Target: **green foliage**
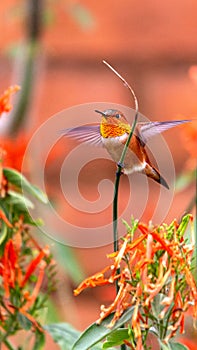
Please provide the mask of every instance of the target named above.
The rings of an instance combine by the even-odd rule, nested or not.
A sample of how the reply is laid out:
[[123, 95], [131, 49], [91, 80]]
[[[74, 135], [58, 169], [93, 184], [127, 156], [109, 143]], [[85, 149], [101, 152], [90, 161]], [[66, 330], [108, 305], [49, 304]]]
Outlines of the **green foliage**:
[[25, 191], [30, 194], [36, 198], [40, 201], [46, 204], [47, 202], [48, 204], [48, 199], [45, 193], [38, 188], [37, 186], [33, 185], [19, 172], [14, 169], [8, 168], [4, 168], [3, 171], [4, 175], [11, 184], [12, 184], [22, 191], [22, 192]]
[[187, 347], [184, 345], [180, 343], [176, 342], [174, 342], [170, 341], [169, 343], [165, 344], [161, 342], [160, 341], [161, 350], [189, 350], [188, 347]]
[[[22, 215], [24, 222], [30, 225], [41, 226], [43, 223], [41, 219], [33, 220], [29, 211], [29, 210], [34, 208], [33, 202], [27, 197], [24, 195], [23, 191], [37, 199], [43, 203], [47, 205], [48, 201], [46, 194], [37, 187], [33, 185], [19, 172], [13, 169], [9, 168], [4, 168], [3, 173], [8, 182], [8, 189], [5, 196], [0, 197], [0, 208], [4, 213], [8, 219], [12, 221], [17, 221]], [[7, 235], [8, 229], [2, 222], [2, 230], [0, 238], [0, 244], [4, 241]]]
[[[71, 350], [77, 338], [79, 338], [81, 333], [72, 327], [70, 324], [66, 323], [61, 323], [57, 324], [51, 324], [47, 325], [44, 327], [47, 332], [49, 332], [54, 341], [59, 345], [62, 350]], [[91, 349], [96, 350], [102, 350], [102, 345], [101, 343], [96, 345], [91, 346]], [[87, 346], [83, 348], [84, 350], [88, 348], [88, 343]]]
[[[55, 274], [54, 270], [55, 266], [52, 262], [52, 257], [47, 246], [43, 250], [31, 236], [30, 231], [31, 226], [41, 224], [41, 220], [33, 221], [28, 210], [34, 208], [34, 205], [30, 199], [23, 194], [23, 190], [43, 203], [47, 203], [47, 197], [40, 189], [33, 185], [21, 174], [16, 170], [7, 168], [1, 169], [3, 171], [1, 183], [0, 210], [0, 276], [1, 280], [0, 291], [0, 303], [1, 309], [0, 330], [0, 344], [4, 344], [9, 349], [14, 349], [9, 340], [10, 336], [15, 334], [21, 330], [25, 330], [34, 335], [34, 339], [33, 350], [42, 350], [45, 342], [45, 335], [38, 321], [39, 315], [45, 309], [47, 300], [50, 293], [54, 290], [55, 282], [54, 278]], [[43, 278], [45, 278], [45, 292], [41, 293]], [[17, 349], [23, 350], [24, 348], [22, 344]]]
[[103, 322], [99, 325], [96, 323], [94, 323], [83, 332], [74, 344], [72, 350], [84, 350], [90, 348], [108, 336], [116, 330], [120, 328], [123, 324], [127, 322], [131, 319], [133, 312], [133, 308], [129, 308], [120, 318], [115, 324], [112, 328], [107, 327], [112, 319], [113, 319], [114, 313], [111, 314], [103, 320]]
[[[105, 349], [117, 346], [125, 347], [125, 340], [133, 349], [142, 345], [144, 349], [149, 350], [150, 342], [155, 342], [158, 350], [160, 342], [161, 349], [185, 349], [181, 344], [169, 341], [182, 326], [181, 322], [183, 314], [176, 308], [179, 302], [183, 303], [183, 309], [186, 300], [194, 300], [193, 293], [196, 289], [193, 283], [191, 268], [191, 258], [192, 246], [188, 245], [188, 240], [185, 236], [186, 230], [190, 228], [190, 235], [194, 236], [193, 227], [193, 217], [189, 214], [184, 216], [179, 224], [175, 220], [169, 225], [163, 224], [159, 226], [152, 226], [138, 222], [132, 219], [131, 223], [131, 227], [126, 223], [127, 233], [123, 238], [117, 254], [109, 256], [113, 260], [106, 270], [99, 272], [83, 281], [75, 291], [79, 293], [86, 288], [109, 284], [115, 281], [114, 276], [119, 275], [119, 289], [115, 300], [110, 303], [107, 307], [102, 306], [101, 323], [94, 323], [83, 332], [74, 344], [72, 350], [83, 350], [88, 349], [104, 340], [103, 349]], [[138, 234], [134, 236], [135, 230], [138, 230]], [[170, 330], [175, 329], [174, 333]]]
[[56, 259], [61, 265], [65, 271], [70, 277], [74, 283], [78, 284], [84, 277], [84, 273], [82, 269], [81, 264], [77, 261], [76, 256], [75, 256], [73, 251], [70, 247], [57, 243], [56, 246], [55, 257]]
[[130, 340], [129, 329], [125, 328], [122, 329], [118, 329], [107, 336], [105, 343], [103, 345], [103, 349], [106, 349], [111, 348], [111, 347], [120, 345], [124, 343], [124, 340]]
[[76, 330], [70, 325], [66, 323], [56, 323], [58, 324], [53, 324], [45, 325], [45, 327], [44, 327], [47, 332], [49, 332], [54, 341], [59, 345], [62, 350], [71, 350], [72, 347], [77, 337], [78, 338], [80, 334], [80, 332]]

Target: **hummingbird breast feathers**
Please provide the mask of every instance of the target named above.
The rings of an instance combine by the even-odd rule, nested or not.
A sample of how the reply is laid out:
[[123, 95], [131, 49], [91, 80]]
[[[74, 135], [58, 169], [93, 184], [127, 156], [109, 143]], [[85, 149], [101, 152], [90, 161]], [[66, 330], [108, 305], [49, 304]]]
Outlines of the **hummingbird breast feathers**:
[[[138, 137], [133, 137], [133, 138], [130, 143], [126, 153], [123, 166], [124, 166], [123, 171], [124, 174], [130, 174], [137, 171], [137, 172], [141, 172], [145, 169], [146, 165], [146, 160], [145, 162], [144, 156], [141, 152], [137, 155], [134, 151], [135, 147], [136, 149], [136, 143], [138, 149], [138, 144], [139, 142], [137, 138]], [[122, 134], [124, 135], [113, 137], [107, 137], [109, 138], [101, 137], [101, 138], [103, 145], [106, 149], [112, 158], [116, 163], [118, 163], [121, 157], [123, 149], [128, 137], [127, 133]]]

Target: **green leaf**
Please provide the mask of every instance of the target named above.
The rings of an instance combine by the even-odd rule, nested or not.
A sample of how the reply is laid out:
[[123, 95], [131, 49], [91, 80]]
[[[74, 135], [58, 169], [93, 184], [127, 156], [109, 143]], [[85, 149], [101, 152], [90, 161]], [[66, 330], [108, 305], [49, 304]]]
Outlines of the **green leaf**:
[[3, 171], [5, 176], [8, 180], [11, 183], [23, 191], [26, 191], [45, 204], [48, 203], [48, 199], [45, 193], [39, 189], [39, 188], [34, 185], [33, 185], [19, 172], [13, 169], [9, 168], [4, 168]]
[[177, 234], [181, 236], [181, 238], [184, 234], [186, 230], [190, 219], [190, 215], [188, 214], [186, 215], [185, 215], [182, 219], [180, 224], [177, 230]]
[[7, 228], [7, 226], [3, 220], [1, 225], [0, 240], [0, 245], [3, 243], [7, 236], [7, 231], [8, 233]]
[[[8, 227], [6, 223], [2, 220], [1, 219], [1, 223], [0, 238], [0, 245], [4, 242], [7, 236], [8, 231]], [[9, 221], [9, 214], [5, 205], [4, 204], [2, 197], [0, 200], [0, 209], [4, 214], [7, 218]]]
[[34, 209], [34, 204], [27, 198], [20, 193], [14, 192], [16, 191], [9, 190], [8, 193], [9, 196], [6, 197], [6, 203], [16, 206], [18, 210], [24, 210], [25, 212], [26, 208]]
[[180, 343], [176, 342], [169, 341], [168, 343], [164, 343], [160, 340], [158, 339], [160, 343], [161, 349], [162, 350], [189, 350], [188, 347], [187, 347], [184, 345]]
[[116, 346], [121, 345], [124, 341], [125, 340], [130, 338], [130, 335], [128, 333], [128, 329], [123, 329], [120, 328], [113, 332], [108, 336], [106, 341], [103, 345], [103, 349], [111, 348], [112, 346]]
[[169, 342], [170, 348], [172, 350], [189, 350], [188, 347], [187, 347], [184, 345], [180, 343], [176, 342], [170, 342], [172, 341]]
[[170, 350], [171, 349], [169, 345], [170, 344], [165, 344], [159, 340], [160, 345], [161, 349], [162, 350]]
[[156, 295], [153, 300], [152, 305], [152, 313], [155, 318], [158, 319], [160, 314], [164, 307], [162, 304], [163, 299], [166, 297], [164, 294], [160, 293]]
[[42, 332], [38, 330], [36, 330], [35, 335], [35, 340], [33, 348], [33, 350], [39, 350], [43, 349], [43, 347], [45, 343], [45, 336], [44, 332]]
[[131, 218], [131, 227], [123, 218], [122, 221], [125, 226], [127, 230], [127, 232], [131, 234], [131, 236], [132, 238], [138, 226], [139, 220], [135, 220], [132, 216]]
[[[56, 324], [51, 324], [44, 326], [45, 330], [50, 333], [51, 336], [55, 342], [59, 345], [62, 350], [71, 350], [75, 341], [77, 337], [78, 338], [80, 334], [80, 332], [67, 323], [58, 323]], [[98, 345], [91, 347], [91, 349], [96, 350], [102, 350], [102, 344], [98, 344]]]
[[103, 320], [103, 322], [99, 325], [95, 323], [93, 324], [84, 331], [77, 340], [73, 346], [72, 350], [86, 350], [90, 348], [92, 348], [92, 346], [96, 344], [110, 334], [115, 330], [119, 328], [125, 323], [131, 319], [133, 313], [134, 307], [128, 309], [116, 323], [113, 328], [109, 328], [107, 327], [112, 319], [113, 319], [114, 313], [110, 314], [107, 318]]
[[61, 244], [57, 244], [56, 247], [55, 256], [56, 260], [60, 263], [65, 270], [70, 276], [73, 282], [77, 284], [81, 282], [81, 280], [85, 278], [82, 268], [80, 264], [75, 256], [74, 251], [69, 247]]
[[25, 316], [19, 312], [17, 315], [17, 318], [22, 328], [26, 330], [30, 330], [32, 326], [32, 322]]
[[80, 332], [76, 330], [70, 325], [66, 323], [58, 323], [56, 324], [51, 324], [44, 326], [45, 330], [49, 332], [54, 341], [59, 345], [62, 350], [70, 350], [72, 347], [77, 337], [78, 338], [80, 334]]
[[114, 342], [109, 342], [107, 341], [103, 344], [102, 349], [116, 349], [112, 346], [118, 345], [116, 346], [123, 344], [123, 342], [120, 342], [115, 344]]

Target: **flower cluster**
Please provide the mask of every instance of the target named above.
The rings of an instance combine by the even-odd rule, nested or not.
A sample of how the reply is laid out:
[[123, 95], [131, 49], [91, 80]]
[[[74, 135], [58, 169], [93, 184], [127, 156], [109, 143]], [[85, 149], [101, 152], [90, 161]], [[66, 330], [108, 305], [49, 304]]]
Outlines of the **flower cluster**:
[[[22, 193], [22, 186], [25, 185], [27, 192], [46, 203], [46, 195], [40, 190], [29, 182], [22, 174], [14, 169], [4, 167], [3, 162], [6, 154], [5, 150], [1, 146], [0, 151], [0, 253], [0, 345], [5, 344], [9, 349], [13, 349], [9, 341], [9, 336], [14, 334], [21, 329], [32, 330], [35, 337], [35, 342], [40, 349], [42, 343], [43, 345], [44, 334], [43, 329], [39, 321], [40, 313], [46, 306], [46, 302], [49, 295], [54, 289], [54, 267], [55, 265], [48, 247], [41, 248], [31, 235], [30, 228], [40, 223], [40, 221], [33, 221], [28, 210], [28, 206], [33, 207], [33, 203]], [[0, 115], [4, 112], [9, 112], [11, 108], [10, 98], [13, 93], [19, 90], [19, 86], [14, 86], [7, 89], [0, 98]]]
[[[42, 249], [30, 235], [28, 226], [24, 224], [22, 218], [13, 225], [9, 222], [7, 218], [1, 215], [2, 219], [9, 228], [12, 228], [13, 234], [11, 238], [7, 240], [4, 246], [3, 253], [0, 259], [0, 274], [1, 278], [0, 297], [0, 327], [6, 330], [11, 319], [14, 324], [18, 318], [18, 315], [23, 315], [31, 322], [32, 326], [42, 331], [42, 329], [36, 320], [33, 316], [37, 310], [35, 303], [39, 297], [39, 293], [43, 283], [45, 272], [53, 263], [48, 246]], [[17, 328], [21, 326], [19, 321]]]
[[[134, 337], [131, 347], [134, 341], [136, 349], [142, 349], [149, 330], [153, 328], [163, 342], [168, 342], [171, 337], [175, 336], [178, 328], [182, 334], [184, 330], [184, 312], [192, 306], [194, 319], [197, 319], [197, 289], [191, 269], [192, 257], [194, 246], [194, 236], [193, 219], [191, 215], [186, 215], [179, 224], [174, 220], [169, 226], [165, 224], [155, 227], [134, 221], [132, 227], [128, 229], [126, 236], [122, 238], [119, 251], [108, 255], [108, 258], [112, 259], [112, 263], [100, 272], [84, 280], [74, 292], [77, 295], [86, 288], [104, 285], [113, 283], [118, 280], [118, 292], [114, 300], [110, 306], [106, 307], [102, 304], [100, 317], [97, 322], [99, 324], [109, 315], [114, 313], [113, 318], [107, 327], [113, 327], [127, 308], [133, 308], [133, 312], [130, 324]], [[191, 244], [183, 236], [190, 221], [191, 231]]]

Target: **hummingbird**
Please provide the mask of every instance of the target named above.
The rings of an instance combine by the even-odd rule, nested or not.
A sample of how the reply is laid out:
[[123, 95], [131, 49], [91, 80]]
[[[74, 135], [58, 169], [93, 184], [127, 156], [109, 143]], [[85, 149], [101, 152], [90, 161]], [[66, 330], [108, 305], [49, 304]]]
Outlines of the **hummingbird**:
[[[70, 129], [63, 130], [63, 135], [70, 137], [79, 141], [98, 146], [102, 146], [107, 150], [111, 157], [117, 164], [119, 163], [124, 146], [127, 140], [132, 127], [127, 120], [124, 114], [120, 111], [113, 109], [108, 109], [103, 111], [95, 110], [95, 112], [101, 114], [101, 122], [97, 125], [84, 125]], [[128, 147], [122, 167], [122, 173], [128, 175], [135, 172], [139, 172], [154, 180], [168, 189], [170, 189], [165, 179], [151, 162], [149, 159], [145, 146], [149, 138], [164, 131], [181, 124], [189, 122], [191, 120], [173, 120], [175, 121], [153, 122], [138, 122]]]

